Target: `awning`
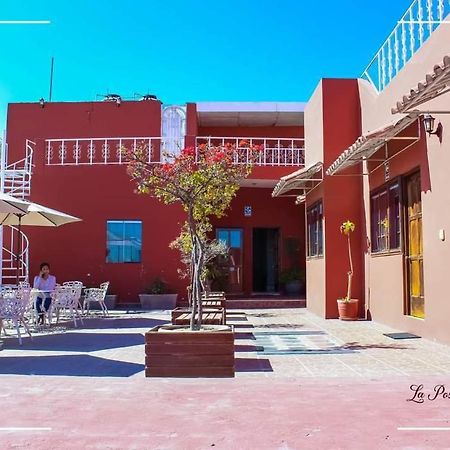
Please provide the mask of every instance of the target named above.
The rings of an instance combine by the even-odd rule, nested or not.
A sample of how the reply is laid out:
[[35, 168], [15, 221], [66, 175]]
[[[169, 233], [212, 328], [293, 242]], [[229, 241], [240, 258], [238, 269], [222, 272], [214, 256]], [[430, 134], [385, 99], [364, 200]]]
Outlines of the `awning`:
[[322, 171], [323, 163], [318, 161], [316, 164], [296, 171], [289, 175], [282, 177], [272, 192], [272, 197], [287, 196], [293, 196], [306, 195], [306, 193], [312, 189], [323, 180], [323, 175]]
[[396, 107], [392, 108], [392, 114], [405, 113], [415, 108], [424, 103], [448, 92], [450, 92], [450, 56], [444, 56], [442, 65], [436, 65], [434, 68], [433, 73], [426, 75], [425, 81], [418, 84], [416, 89], [412, 89], [408, 95], [403, 96], [401, 101], [397, 102]]
[[[386, 143], [392, 140], [398, 139], [414, 142], [420, 138], [419, 131], [416, 136], [404, 136], [398, 137], [398, 134], [418, 119], [419, 114], [415, 113], [411, 113], [406, 116], [372, 132], [358, 138], [355, 143], [343, 152], [330, 166], [326, 171], [326, 175], [333, 175], [344, 169], [352, 166], [364, 160], [369, 158]], [[406, 145], [411, 145], [411, 142]]]

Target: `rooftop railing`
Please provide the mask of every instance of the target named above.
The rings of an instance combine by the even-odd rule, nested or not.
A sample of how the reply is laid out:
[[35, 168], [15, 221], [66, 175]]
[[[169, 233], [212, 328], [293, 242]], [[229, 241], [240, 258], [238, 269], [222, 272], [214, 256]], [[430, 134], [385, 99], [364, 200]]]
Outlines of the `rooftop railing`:
[[[125, 152], [120, 149], [133, 150], [143, 146], [146, 150], [146, 159], [148, 163], [159, 163], [165, 161], [164, 151], [168, 151], [172, 154], [184, 148], [184, 138], [144, 137], [114, 137], [112, 138], [87, 138], [49, 139], [45, 141], [45, 164], [53, 166], [104, 165], [119, 165], [127, 163]], [[256, 166], [299, 166], [304, 165], [304, 138], [271, 138], [265, 137], [261, 138], [235, 137], [197, 137], [195, 141], [196, 148], [199, 144], [218, 145], [224, 145], [229, 143], [235, 147], [234, 158], [235, 164], [246, 164], [249, 160], [249, 146], [259, 146], [260, 150]]]
[[440, 24], [449, 22], [445, 22], [445, 18], [450, 12], [450, 0], [414, 0], [411, 5], [399, 21], [368, 65], [361, 76], [368, 80], [378, 92], [382, 91], [400, 71]]

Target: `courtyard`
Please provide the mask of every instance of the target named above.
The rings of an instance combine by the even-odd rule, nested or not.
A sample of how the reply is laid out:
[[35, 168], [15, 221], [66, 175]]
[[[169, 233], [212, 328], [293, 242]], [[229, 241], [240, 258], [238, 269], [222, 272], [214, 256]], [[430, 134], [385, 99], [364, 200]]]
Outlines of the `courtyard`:
[[[66, 322], [35, 332], [32, 340], [25, 338], [21, 348], [14, 336], [4, 338], [0, 359], [1, 388], [0, 395], [0, 448], [31, 448], [178, 449], [222, 448], [227, 449], [372, 448], [448, 448], [448, 399], [442, 394], [433, 399], [435, 386], [446, 384], [450, 371], [450, 353], [447, 346], [422, 339], [392, 339], [384, 335], [398, 331], [373, 322], [324, 320], [303, 309], [229, 310], [227, 321], [235, 327], [236, 378], [230, 379], [144, 378], [144, 332], [150, 328], [170, 321], [170, 311], [113, 311], [110, 317], [92, 316], [78, 329]], [[430, 398], [421, 403], [407, 401], [415, 396], [410, 385], [421, 385]]]

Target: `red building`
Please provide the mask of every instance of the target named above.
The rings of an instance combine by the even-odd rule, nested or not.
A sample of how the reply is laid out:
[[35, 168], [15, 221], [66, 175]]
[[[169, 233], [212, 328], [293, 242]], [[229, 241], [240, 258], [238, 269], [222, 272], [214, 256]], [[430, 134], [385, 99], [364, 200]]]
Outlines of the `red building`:
[[[207, 140], [216, 143], [230, 142], [238, 146], [243, 137], [264, 147], [260, 160], [234, 200], [227, 216], [214, 222], [216, 236], [227, 241], [232, 254], [228, 286], [229, 293], [244, 296], [281, 293], [282, 287], [278, 280], [280, 271], [293, 265], [304, 267], [304, 232], [303, 211], [291, 209], [289, 199], [273, 199], [270, 194], [278, 179], [304, 164], [303, 115], [304, 104], [297, 103], [202, 103], [165, 107], [157, 100], [127, 101], [113, 97], [110, 101], [97, 102], [27, 103], [9, 105], [7, 127], [8, 163], [24, 159], [26, 147], [32, 151], [31, 199], [81, 218], [82, 222], [55, 229], [29, 228], [25, 230], [30, 244], [29, 276], [37, 272], [40, 261], [49, 261], [58, 280], [79, 279], [92, 286], [106, 280], [111, 280], [111, 291], [118, 294], [122, 303], [138, 302], [138, 296], [156, 277], [160, 277], [183, 298], [186, 292], [186, 282], [178, 278], [179, 254], [169, 248], [169, 243], [178, 235], [185, 216], [179, 207], [162, 205], [152, 198], [136, 194], [118, 150], [144, 142], [150, 147], [149, 160], [158, 164], [163, 158], [161, 149], [175, 150], [187, 145], [196, 145]], [[245, 154], [245, 148], [236, 150], [236, 164]]]
[[305, 167], [281, 179], [273, 193], [276, 197], [288, 195], [296, 197], [298, 202], [305, 205], [307, 229], [306, 244], [307, 308], [325, 318], [338, 318], [337, 299], [346, 297], [348, 264], [347, 241], [340, 231], [340, 225], [348, 219], [357, 225], [351, 239], [354, 268], [352, 298], [359, 299], [359, 317], [384, 323], [404, 332], [450, 343], [448, 320], [450, 305], [446, 298], [448, 276], [447, 263], [450, 252], [447, 235], [450, 228], [448, 173], [450, 161], [448, 146], [450, 119], [449, 99], [450, 91], [450, 27], [439, 23], [449, 20], [450, 8], [438, 1], [429, 1], [428, 24], [425, 29], [421, 10], [415, 1], [401, 19], [409, 21], [407, 33], [404, 21], [399, 22], [359, 79], [349, 80], [323, 79], [319, 84], [305, 108]]
[[[297, 266], [306, 267], [307, 308], [324, 318], [338, 318], [337, 299], [347, 295], [347, 245], [339, 226], [348, 219], [357, 225], [351, 241], [354, 264], [352, 297], [359, 299], [359, 317], [375, 320], [424, 337], [450, 342], [450, 304], [446, 297], [450, 249], [447, 236], [450, 225], [448, 177], [449, 157], [450, 28], [443, 23], [449, 21], [450, 6], [440, 0], [429, 0], [426, 20], [414, 1], [359, 79], [322, 79], [307, 104], [291, 103], [201, 103], [165, 108], [155, 99], [129, 102], [114, 98], [107, 102], [13, 104], [9, 106], [7, 138], [9, 147], [8, 162], [12, 162], [33, 156], [34, 166], [30, 190], [29, 173], [24, 169], [19, 185], [32, 199], [83, 218], [83, 222], [55, 230], [29, 229], [32, 270], [43, 260], [50, 260], [59, 279], [79, 279], [95, 285], [108, 278], [124, 303], [137, 301], [137, 295], [157, 276], [163, 277], [184, 297], [185, 284], [177, 278], [178, 255], [167, 247], [177, 234], [184, 217], [179, 208], [159, 205], [154, 199], [136, 196], [116, 149], [144, 140], [150, 147], [149, 161], [161, 162], [161, 147], [174, 149], [207, 141], [238, 143], [243, 137], [264, 147], [262, 157], [232, 203], [228, 216], [214, 222], [215, 234], [229, 244], [233, 262], [229, 268], [228, 292], [241, 295], [281, 293], [280, 271]], [[16, 186], [10, 176], [4, 176], [5, 189], [11, 191]], [[245, 149], [236, 150], [236, 164], [245, 159]]]

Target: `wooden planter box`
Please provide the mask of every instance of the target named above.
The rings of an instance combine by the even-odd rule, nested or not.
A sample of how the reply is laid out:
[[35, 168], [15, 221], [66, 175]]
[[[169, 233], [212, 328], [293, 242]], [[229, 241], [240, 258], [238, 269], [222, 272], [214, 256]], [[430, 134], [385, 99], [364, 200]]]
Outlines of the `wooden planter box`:
[[[226, 316], [224, 308], [204, 308], [202, 311], [203, 315], [202, 323], [212, 325], [226, 325]], [[171, 311], [171, 321], [173, 325], [190, 325], [191, 312], [192, 310], [190, 308], [178, 307]]]
[[145, 335], [145, 377], [234, 377], [235, 372], [234, 343], [234, 333], [231, 326], [222, 331], [197, 331], [193, 332], [177, 331], [176, 329], [187, 329], [183, 326], [173, 327], [176, 331], [165, 332], [159, 332], [159, 326], [149, 330]]

